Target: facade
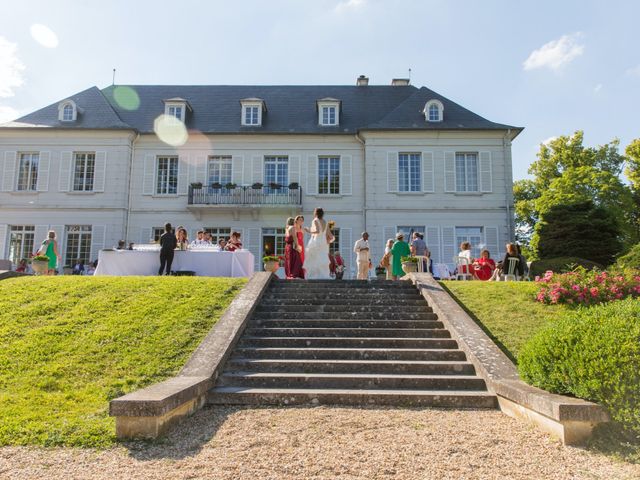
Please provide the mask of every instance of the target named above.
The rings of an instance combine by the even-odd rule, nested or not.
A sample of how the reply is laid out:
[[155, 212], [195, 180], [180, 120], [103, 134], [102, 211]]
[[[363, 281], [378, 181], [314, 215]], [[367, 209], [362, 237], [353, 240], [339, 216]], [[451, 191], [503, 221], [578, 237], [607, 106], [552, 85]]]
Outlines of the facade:
[[155, 240], [164, 222], [185, 226], [192, 237], [198, 229], [208, 229], [216, 239], [241, 230], [245, 247], [253, 252], [259, 269], [263, 254], [283, 254], [285, 218], [302, 213], [310, 223], [314, 207], [323, 207], [327, 218], [336, 222], [337, 240], [332, 249], [340, 251], [346, 261], [347, 276], [354, 276], [353, 244], [363, 230], [369, 231], [374, 260], [381, 258], [385, 241], [398, 231], [423, 231], [434, 261], [451, 264], [460, 242], [469, 239], [476, 249], [487, 247], [494, 258], [504, 253], [504, 244], [513, 238], [511, 142], [523, 129], [488, 121], [425, 87], [416, 88], [401, 80], [387, 86], [370, 86], [362, 76], [356, 86], [114, 86], [101, 90], [94, 87], [0, 127], [0, 257], [16, 262], [36, 250], [50, 229], [56, 230], [66, 266], [78, 259], [96, 260], [99, 249], [116, 245], [119, 239], [142, 244]]

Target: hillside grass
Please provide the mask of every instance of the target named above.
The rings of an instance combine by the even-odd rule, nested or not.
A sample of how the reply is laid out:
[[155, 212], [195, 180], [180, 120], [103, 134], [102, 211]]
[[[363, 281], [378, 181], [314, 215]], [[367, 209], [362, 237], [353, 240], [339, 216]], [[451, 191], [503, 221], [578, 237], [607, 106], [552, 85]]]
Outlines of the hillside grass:
[[444, 281], [440, 282], [513, 362], [517, 363], [518, 353], [526, 342], [541, 328], [556, 319], [567, 311], [567, 307], [560, 305], [546, 305], [536, 301], [535, 296], [540, 286], [533, 282], [491, 282], [469, 281]]
[[182, 277], [93, 277], [64, 276], [60, 277], [25, 277], [0, 281], [0, 445], [17, 445], [105, 447], [116, 442], [114, 419], [108, 416], [108, 403], [111, 399], [170, 377], [177, 373], [244, 284], [246, 279]]

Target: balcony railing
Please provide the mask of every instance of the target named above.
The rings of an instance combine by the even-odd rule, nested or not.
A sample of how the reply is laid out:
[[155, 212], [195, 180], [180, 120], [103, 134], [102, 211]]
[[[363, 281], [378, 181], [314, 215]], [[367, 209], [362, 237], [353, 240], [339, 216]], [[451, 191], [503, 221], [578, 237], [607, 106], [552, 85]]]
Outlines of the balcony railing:
[[191, 185], [189, 188], [188, 199], [188, 205], [302, 205], [302, 188], [295, 189], [286, 187], [275, 188], [267, 186], [260, 188], [255, 188], [251, 186], [237, 186], [233, 188], [228, 188], [224, 187], [218, 188], [208, 187], [204, 186], [200, 187]]

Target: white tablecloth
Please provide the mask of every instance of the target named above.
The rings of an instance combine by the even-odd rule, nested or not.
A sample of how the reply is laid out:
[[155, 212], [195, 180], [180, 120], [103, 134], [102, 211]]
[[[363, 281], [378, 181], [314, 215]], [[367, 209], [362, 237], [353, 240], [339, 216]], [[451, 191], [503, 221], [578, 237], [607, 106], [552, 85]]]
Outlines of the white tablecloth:
[[[172, 271], [185, 270], [195, 271], [197, 276], [220, 277], [251, 277], [254, 272], [254, 256], [250, 251], [244, 250], [233, 252], [222, 252], [190, 250], [192, 251], [175, 251], [174, 259], [171, 267]], [[103, 250], [99, 252], [98, 264], [95, 275], [110, 275], [119, 276], [140, 275], [144, 276], [157, 275], [160, 264], [158, 251]]]

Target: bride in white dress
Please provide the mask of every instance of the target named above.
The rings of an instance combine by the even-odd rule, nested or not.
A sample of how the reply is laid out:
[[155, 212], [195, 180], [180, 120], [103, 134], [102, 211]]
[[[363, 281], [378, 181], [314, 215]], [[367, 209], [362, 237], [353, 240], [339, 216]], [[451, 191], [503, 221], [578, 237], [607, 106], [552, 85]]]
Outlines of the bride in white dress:
[[306, 279], [330, 279], [329, 244], [335, 240], [333, 236], [327, 227], [327, 222], [323, 220], [324, 212], [322, 208], [316, 208], [314, 212], [314, 218], [312, 224], [312, 228], [308, 231], [311, 233], [311, 237], [306, 248], [304, 266]]

